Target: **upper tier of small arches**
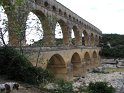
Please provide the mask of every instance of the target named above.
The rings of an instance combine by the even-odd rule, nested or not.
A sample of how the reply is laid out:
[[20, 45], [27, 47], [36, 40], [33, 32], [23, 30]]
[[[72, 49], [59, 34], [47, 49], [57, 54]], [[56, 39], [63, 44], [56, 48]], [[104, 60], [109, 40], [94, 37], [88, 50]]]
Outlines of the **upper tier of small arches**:
[[84, 19], [79, 16], [63, 5], [55, 0], [35, 0], [34, 3], [43, 7], [50, 11], [51, 11], [67, 19], [68, 20], [69, 20], [83, 26], [85, 29], [88, 29], [92, 31], [96, 32], [100, 34], [101, 34], [103, 33], [99, 30], [101, 29], [99, 29], [90, 23], [88, 22]]

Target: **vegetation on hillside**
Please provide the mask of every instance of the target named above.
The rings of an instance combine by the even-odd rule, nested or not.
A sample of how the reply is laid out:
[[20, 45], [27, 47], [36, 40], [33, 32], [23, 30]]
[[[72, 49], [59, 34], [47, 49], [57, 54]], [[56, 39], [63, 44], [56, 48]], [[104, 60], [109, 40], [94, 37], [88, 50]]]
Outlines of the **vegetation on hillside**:
[[102, 40], [100, 44], [100, 45], [102, 48], [102, 56], [110, 58], [110, 57], [117, 58], [124, 58], [124, 38], [123, 40], [124, 36], [124, 35], [112, 34], [103, 34]]
[[114, 34], [103, 34], [102, 43], [107, 44], [108, 41], [110, 43], [112, 47], [115, 47], [124, 46], [124, 35]]

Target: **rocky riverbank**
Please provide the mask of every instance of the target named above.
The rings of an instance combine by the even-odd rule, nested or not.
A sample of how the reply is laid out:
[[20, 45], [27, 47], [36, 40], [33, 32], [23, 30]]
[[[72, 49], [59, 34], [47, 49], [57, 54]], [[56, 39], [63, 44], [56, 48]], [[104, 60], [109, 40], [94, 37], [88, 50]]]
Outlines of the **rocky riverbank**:
[[[109, 68], [116, 69], [116, 70], [121, 69], [116, 67], [116, 65], [115, 67], [116, 63], [115, 65], [111, 64], [107, 64], [109, 63], [105, 64], [100, 64], [102, 65], [94, 70], [96, 70], [100, 73], [94, 73], [94, 71], [86, 73], [85, 77], [75, 77], [74, 79], [73, 86], [73, 90], [77, 93], [81, 93], [81, 92], [78, 92], [80, 89], [88, 86], [90, 82], [97, 82], [101, 81], [103, 82], [107, 82], [111, 85], [116, 89], [116, 93], [124, 93], [124, 67], [123, 69], [122, 67], [123, 71], [119, 72], [119, 71], [110, 72], [106, 73], [106, 71], [104, 74], [105, 69]], [[19, 90], [18, 91], [14, 91], [11, 93], [49, 93], [51, 92], [46, 92], [38, 88], [36, 88], [30, 85], [25, 84], [21, 84], [20, 82], [20, 86], [21, 85]], [[48, 85], [44, 86], [44, 88], [50, 90], [50, 89], [54, 89], [58, 86], [53, 84], [55, 83], [49, 83]], [[2, 83], [7, 82], [7, 81], [1, 78], [0, 79], [0, 83]], [[111, 60], [112, 61], [111, 63], [115, 60]], [[110, 60], [108, 61], [110, 62]], [[85, 92], [82, 92], [82, 93], [83, 93]]]
[[110, 84], [116, 89], [117, 93], [124, 93], [124, 73], [120, 72], [116, 72], [112, 73], [105, 74], [101, 73], [87, 73], [85, 77], [86, 78], [79, 78], [76, 82], [75, 81], [73, 85], [77, 87], [77, 88], [83, 85], [84, 86], [89, 86], [87, 85], [91, 82], [100, 82], [98, 81], [108, 82]]
[[[119, 61], [118, 65], [118, 67], [117, 67], [117, 64], [112, 64], [116, 62], [115, 61], [114, 59], [102, 59], [101, 66], [95, 69], [95, 72], [98, 71], [96, 72], [100, 72], [98, 73], [94, 73], [94, 71], [87, 73], [86, 73], [85, 77], [81, 78], [80, 76], [80, 78], [78, 77], [74, 80], [76, 80], [73, 85], [74, 85], [75, 89], [77, 88], [77, 91], [79, 87], [82, 86], [88, 86], [90, 82], [102, 82], [100, 81], [105, 82], [107, 82], [111, 85], [116, 89], [116, 93], [124, 93], [124, 72], [124, 67], [121, 66], [122, 71], [121, 72], [117, 70], [121, 69], [119, 68], [118, 69], [119, 66], [120, 67], [120, 63], [121, 65], [124, 62], [124, 60]], [[106, 74], [105, 69], [109, 69], [107, 68], [112, 69], [114, 69], [114, 71], [108, 72]]]

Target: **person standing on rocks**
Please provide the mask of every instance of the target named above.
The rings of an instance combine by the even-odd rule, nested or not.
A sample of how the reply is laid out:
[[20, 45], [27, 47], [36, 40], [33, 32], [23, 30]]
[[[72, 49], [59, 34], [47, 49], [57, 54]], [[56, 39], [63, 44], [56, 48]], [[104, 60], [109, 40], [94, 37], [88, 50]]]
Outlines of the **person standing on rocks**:
[[116, 68], [118, 68], [119, 59], [118, 61], [118, 59], [114, 60], [116, 61]]

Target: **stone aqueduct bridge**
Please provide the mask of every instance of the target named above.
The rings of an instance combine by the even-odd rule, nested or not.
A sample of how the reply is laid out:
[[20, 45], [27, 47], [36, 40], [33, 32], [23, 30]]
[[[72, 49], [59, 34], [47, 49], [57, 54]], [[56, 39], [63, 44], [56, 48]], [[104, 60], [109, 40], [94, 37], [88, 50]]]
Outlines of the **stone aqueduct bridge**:
[[[20, 27], [21, 35], [21, 44], [26, 45], [25, 42], [25, 37], [26, 39], [25, 32], [26, 22], [29, 12], [33, 12], [40, 19], [44, 33], [43, 34], [43, 47], [40, 48], [40, 54], [39, 58], [38, 63], [37, 65], [46, 68], [50, 69], [55, 75], [58, 78], [62, 78], [67, 80], [71, 80], [73, 76], [82, 76], [87, 70], [95, 67], [99, 65], [100, 59], [99, 53], [101, 48], [97, 47], [102, 36], [102, 32], [96, 27], [79, 16], [61, 4], [55, 0], [24, 0], [24, 2], [19, 8], [18, 6], [15, 12], [6, 11], [8, 17], [9, 41], [9, 45], [15, 46], [19, 46], [20, 42], [20, 37], [15, 33], [17, 29], [17, 26]], [[36, 65], [39, 48], [37, 47], [29, 48], [29, 47], [25, 49], [25, 51], [29, 59], [32, 63], [32, 64]], [[58, 47], [56, 46], [55, 31], [57, 21], [60, 25], [62, 30], [63, 36], [63, 43], [62, 45]], [[74, 41], [75, 45], [72, 44], [71, 31], [73, 29], [75, 37]], [[13, 22], [18, 25], [12, 25]], [[82, 36], [83, 33], [83, 38]]]

